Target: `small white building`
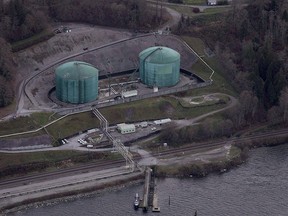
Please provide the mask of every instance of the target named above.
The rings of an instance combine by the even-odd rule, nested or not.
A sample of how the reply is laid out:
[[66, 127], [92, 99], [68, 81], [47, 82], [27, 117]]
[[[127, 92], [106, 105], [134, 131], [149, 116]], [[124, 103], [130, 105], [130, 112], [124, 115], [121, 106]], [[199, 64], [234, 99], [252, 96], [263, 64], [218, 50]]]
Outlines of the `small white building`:
[[148, 122], [144, 121], [145, 122], [141, 122], [140, 125], [142, 128], [146, 128], [148, 126]]
[[136, 96], [138, 95], [138, 91], [136, 90], [132, 90], [130, 91], [125, 91], [121, 92], [122, 99], [123, 98], [127, 98], [131, 97]]
[[156, 120], [155, 119], [154, 124], [158, 125], [167, 124], [165, 123], [170, 123], [171, 121], [171, 119], [169, 118], [165, 119]]
[[212, 6], [217, 5], [217, 0], [207, 0], [207, 5]]
[[136, 132], [136, 128], [134, 124], [130, 124], [122, 123], [121, 124], [117, 124], [117, 130], [122, 134], [132, 133]]

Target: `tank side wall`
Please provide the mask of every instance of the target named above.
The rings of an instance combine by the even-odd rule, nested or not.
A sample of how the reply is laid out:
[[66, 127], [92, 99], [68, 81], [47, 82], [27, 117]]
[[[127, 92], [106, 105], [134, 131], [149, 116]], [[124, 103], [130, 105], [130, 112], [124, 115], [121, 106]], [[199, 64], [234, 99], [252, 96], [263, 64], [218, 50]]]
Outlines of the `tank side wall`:
[[90, 77], [86, 79], [85, 78], [84, 85], [84, 103], [96, 100], [98, 96], [98, 73], [97, 75]]

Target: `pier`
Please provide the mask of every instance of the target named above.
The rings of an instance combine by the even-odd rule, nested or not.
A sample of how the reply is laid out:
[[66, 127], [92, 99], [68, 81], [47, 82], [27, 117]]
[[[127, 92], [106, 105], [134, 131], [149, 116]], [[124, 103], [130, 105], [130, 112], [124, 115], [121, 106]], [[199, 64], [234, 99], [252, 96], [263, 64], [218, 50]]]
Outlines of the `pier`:
[[145, 171], [145, 181], [144, 185], [143, 198], [141, 202], [140, 203], [140, 208], [142, 208], [144, 212], [148, 211], [149, 207], [152, 207], [152, 211], [155, 212], [160, 212], [160, 208], [158, 205], [158, 198], [156, 192], [155, 176], [153, 171], [151, 168], [147, 167]]

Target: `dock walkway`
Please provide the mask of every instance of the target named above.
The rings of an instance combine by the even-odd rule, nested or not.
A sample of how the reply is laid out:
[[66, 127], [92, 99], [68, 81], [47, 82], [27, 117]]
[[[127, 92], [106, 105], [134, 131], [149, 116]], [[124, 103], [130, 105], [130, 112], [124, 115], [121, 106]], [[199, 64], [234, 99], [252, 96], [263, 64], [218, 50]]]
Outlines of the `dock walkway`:
[[144, 212], [148, 211], [149, 207], [152, 207], [152, 211], [155, 212], [160, 212], [160, 209], [158, 205], [158, 198], [156, 193], [155, 182], [155, 177], [152, 169], [148, 167], [145, 171], [145, 179], [144, 188], [143, 199], [141, 203], [140, 204], [140, 208], [142, 208]]

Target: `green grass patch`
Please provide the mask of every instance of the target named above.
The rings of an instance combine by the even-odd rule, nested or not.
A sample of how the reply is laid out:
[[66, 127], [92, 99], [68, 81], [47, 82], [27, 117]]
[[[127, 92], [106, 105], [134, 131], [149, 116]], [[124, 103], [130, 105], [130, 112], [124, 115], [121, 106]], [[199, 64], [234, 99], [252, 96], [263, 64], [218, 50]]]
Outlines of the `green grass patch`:
[[51, 121], [52, 121], [59, 117], [58, 115], [54, 115], [51, 113], [34, 113], [29, 116], [21, 117], [0, 123], [0, 135], [3, 135], [16, 133], [29, 131], [37, 129]]
[[165, 96], [163, 97], [153, 98], [149, 99], [121, 105], [116, 107], [111, 107], [101, 110], [101, 112], [108, 120], [108, 121], [113, 123], [139, 121], [146, 120], [150, 120], [164, 118], [180, 119], [187, 118], [192, 118], [213, 110], [220, 109], [226, 106], [222, 104], [216, 104], [213, 106], [206, 106], [199, 108], [198, 107], [190, 108], [183, 107], [179, 101], [173, 97]]
[[205, 55], [204, 48], [205, 50], [205, 43], [199, 38], [192, 37], [188, 36], [181, 36], [182, 39], [188, 43], [199, 56], [201, 56]]
[[231, 7], [229, 6], [225, 7], [213, 7], [205, 9], [204, 10], [204, 14], [209, 15], [216, 14], [225, 13], [229, 11], [230, 9], [231, 11]]
[[[151, 120], [165, 118], [179, 119], [188, 118], [192, 118], [214, 110], [220, 109], [226, 106], [226, 104], [215, 104], [207, 106], [195, 107], [188, 108], [184, 106], [182, 106], [178, 99], [168, 96], [164, 96], [162, 97], [152, 98], [114, 106], [100, 109], [101, 113], [103, 114], [110, 124], [115, 124], [123, 122], [134, 122]], [[45, 128], [51, 136], [53, 136], [55, 140], [81, 133], [85, 130], [93, 128], [99, 127], [99, 121], [90, 111], [88, 112], [72, 115], [58, 121], [53, 124]], [[0, 130], [2, 135], [28, 131], [36, 129], [58, 117], [50, 113], [35, 113], [29, 117], [22, 117], [9, 121], [10, 122], [0, 124]], [[42, 130], [40, 134], [45, 133]]]
[[51, 125], [46, 128], [50, 135], [51, 135], [56, 139], [62, 138], [76, 134], [84, 130], [97, 127], [99, 126], [99, 122], [97, 118], [91, 113], [93, 112], [84, 112], [86, 113], [82, 113], [69, 116], [61, 120], [56, 122], [52, 125]]
[[39, 126], [32, 118], [28, 117], [19, 117], [19, 118], [5, 122], [0, 124], [0, 134], [2, 135], [16, 133], [28, 131], [33, 130], [38, 128]]
[[219, 92], [221, 92], [236, 96], [237, 96], [237, 93], [233, 87], [225, 78], [221, 72], [223, 70], [222, 67], [216, 57], [211, 57], [213, 58], [205, 58], [205, 60], [208, 64], [209, 66], [215, 70], [215, 72], [212, 78], [213, 80], [213, 85], [210, 87], [214, 88], [213, 87], [219, 90]]
[[212, 25], [214, 24], [212, 23], [217, 23], [218, 21], [222, 21], [224, 19], [225, 15], [223, 13], [225, 12], [217, 13], [211, 13], [201, 12], [203, 13], [194, 14], [194, 17], [192, 13], [192, 16], [191, 23], [197, 26]]
[[192, 71], [194, 71], [194, 73], [206, 81], [208, 81], [212, 73], [211, 69], [208, 68], [202, 61], [198, 60], [192, 67]]
[[74, 166], [82, 163], [94, 161], [105, 160], [112, 160], [121, 158], [121, 154], [109, 153], [89, 152], [75, 151], [70, 150], [66, 151], [48, 151], [44, 152], [22, 153], [12, 154], [0, 153], [0, 179], [8, 176], [23, 175], [29, 173], [59, 169]]
[[43, 135], [47, 134], [43, 128], [42, 130], [36, 131], [38, 132], [23, 134], [21, 135], [11, 136], [3, 138], [3, 139], [7, 140], [12, 139], [12, 140], [25, 138], [29, 138]]
[[31, 114], [31, 118], [34, 119], [34, 120], [38, 125], [43, 126], [49, 123], [50, 122], [55, 120], [59, 118], [60, 116], [58, 114], [50, 113], [46, 113], [41, 112], [37, 113], [33, 113]]
[[174, 113], [177, 102], [177, 99], [171, 99], [168, 97], [158, 97], [156, 98], [152, 98], [133, 102], [105, 108], [101, 109], [101, 113], [107, 118], [107, 120], [113, 124], [121, 122], [130, 122], [156, 119], [168, 117], [174, 117], [175, 113]]
[[[233, 95], [237, 95], [236, 91], [234, 89], [221, 73], [222, 69], [222, 67], [217, 60], [216, 57], [208, 57], [204, 55], [203, 59], [215, 72], [212, 77], [213, 81], [213, 84], [204, 88], [196, 89], [195, 89], [188, 91], [188, 95], [192, 95], [196, 96], [205, 93], [210, 93], [219, 92], [228, 94]], [[201, 60], [199, 60], [192, 66], [191, 70], [195, 72], [195, 74], [199, 76], [205, 80], [209, 80], [209, 78], [212, 72]], [[200, 53], [204, 53], [205, 46], [204, 42], [200, 42], [200, 39], [187, 36], [182, 36], [183, 40], [185, 40], [195, 51]]]
[[[176, 11], [185, 16], [193, 17], [194, 18], [199, 17], [199, 21], [202, 22], [205, 20], [209, 19], [209, 20], [215, 16], [218, 16], [231, 10], [231, 7], [227, 6], [228, 7], [219, 7], [215, 8], [213, 7], [205, 9], [202, 11], [198, 13], [193, 12], [193, 7], [187, 7], [186, 5], [182, 5], [181, 4], [177, 5], [169, 5], [168, 7]], [[195, 5], [202, 5], [200, 4], [192, 4]]]
[[184, 0], [184, 4], [199, 5], [206, 5], [206, 0]]
[[52, 30], [50, 29], [46, 29], [44, 30], [38, 34], [32, 36], [26, 39], [12, 43], [11, 45], [13, 53], [14, 52], [16, 52], [31, 46], [36, 44], [47, 40], [54, 36], [54, 34]]
[[179, 13], [184, 15], [185, 16], [193, 17], [194, 16], [198, 16], [203, 13], [195, 13], [194, 14], [193, 9], [192, 7], [188, 7], [184, 5], [169, 5], [168, 7], [178, 12]]
[[72, 157], [82, 155], [87, 153], [76, 151], [47, 151], [45, 152], [24, 153], [14, 154], [12, 154], [0, 153], [0, 168], [6, 167], [9, 166], [19, 165], [36, 162], [58, 162], [58, 161], [70, 159]]
[[241, 149], [233, 145], [232, 144], [229, 154], [229, 156], [228, 156], [230, 159], [239, 157], [242, 151]]

